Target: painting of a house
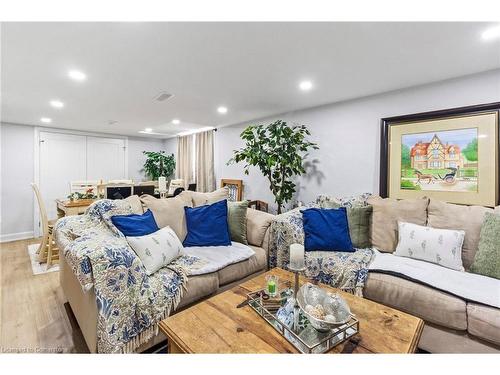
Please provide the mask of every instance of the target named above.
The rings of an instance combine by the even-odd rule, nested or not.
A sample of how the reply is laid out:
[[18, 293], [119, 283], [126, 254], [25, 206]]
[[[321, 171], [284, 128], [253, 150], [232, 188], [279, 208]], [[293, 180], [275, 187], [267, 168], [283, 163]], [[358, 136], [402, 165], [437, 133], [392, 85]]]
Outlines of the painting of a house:
[[408, 134], [403, 135], [401, 145], [401, 189], [413, 190], [477, 192], [478, 180], [478, 134], [476, 128]]
[[411, 168], [418, 169], [440, 169], [452, 167], [453, 168], [463, 168], [464, 164], [464, 157], [462, 156], [460, 146], [455, 144], [443, 143], [436, 133], [434, 135], [430, 142], [422, 142], [421, 140], [414, 144], [410, 152]]

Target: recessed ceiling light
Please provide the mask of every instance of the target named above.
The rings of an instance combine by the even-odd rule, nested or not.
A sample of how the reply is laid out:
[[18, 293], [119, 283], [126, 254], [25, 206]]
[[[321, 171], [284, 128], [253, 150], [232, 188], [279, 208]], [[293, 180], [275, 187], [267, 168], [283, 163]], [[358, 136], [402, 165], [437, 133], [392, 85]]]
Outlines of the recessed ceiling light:
[[498, 25], [493, 27], [492, 27], [484, 31], [481, 36], [483, 40], [488, 41], [486, 40], [491, 40], [496, 38], [500, 38], [500, 25]]
[[148, 133], [152, 132], [154, 130], [151, 128], [145, 128], [144, 131]]
[[83, 72], [76, 70], [71, 70], [68, 72], [68, 76], [72, 79], [78, 81], [84, 81], [86, 78], [86, 74], [83, 73]]
[[51, 123], [52, 121], [52, 119], [45, 117], [43, 117], [39, 120], [43, 123]]
[[59, 109], [64, 107], [64, 103], [62, 101], [56, 100], [51, 100], [50, 103], [51, 106], [55, 108], [58, 108]]
[[307, 81], [304, 81], [300, 82], [299, 87], [301, 90], [306, 91], [311, 90], [313, 86], [311, 81], [305, 80]]
[[228, 111], [227, 107], [223, 106], [221, 106], [217, 108], [218, 113], [224, 114], [228, 112]]
[[172, 123], [178, 125], [176, 124], [180, 124], [180, 120], [178, 119], [174, 119], [173, 118]]

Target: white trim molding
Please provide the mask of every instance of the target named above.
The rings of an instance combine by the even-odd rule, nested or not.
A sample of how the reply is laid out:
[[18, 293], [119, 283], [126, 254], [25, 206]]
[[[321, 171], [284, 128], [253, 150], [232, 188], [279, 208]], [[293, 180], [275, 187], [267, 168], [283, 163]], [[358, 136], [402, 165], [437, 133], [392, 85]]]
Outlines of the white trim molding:
[[1, 234], [0, 237], [0, 243], [8, 242], [13, 241], [26, 239], [30, 239], [34, 238], [34, 234], [32, 230], [27, 232], [23, 232], [6, 234]]

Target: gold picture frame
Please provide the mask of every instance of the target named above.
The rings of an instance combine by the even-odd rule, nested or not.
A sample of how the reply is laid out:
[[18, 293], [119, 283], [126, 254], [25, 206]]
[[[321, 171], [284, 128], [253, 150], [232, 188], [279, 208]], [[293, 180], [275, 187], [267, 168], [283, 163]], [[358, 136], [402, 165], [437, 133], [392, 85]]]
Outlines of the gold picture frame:
[[497, 206], [499, 198], [499, 164], [498, 160], [500, 103], [488, 104], [382, 119], [382, 139], [381, 152], [380, 195], [398, 199], [428, 197], [452, 203], [491, 206]]
[[229, 190], [229, 201], [240, 201], [242, 200], [243, 192], [243, 181], [238, 179], [221, 179], [221, 188], [227, 186]]

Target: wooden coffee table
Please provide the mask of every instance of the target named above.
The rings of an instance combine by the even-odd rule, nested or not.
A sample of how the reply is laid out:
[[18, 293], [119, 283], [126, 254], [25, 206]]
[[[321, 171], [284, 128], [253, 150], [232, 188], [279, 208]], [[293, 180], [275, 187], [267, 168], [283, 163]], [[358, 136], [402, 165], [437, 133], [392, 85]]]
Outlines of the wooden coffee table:
[[[160, 329], [167, 336], [169, 343], [169, 353], [297, 353], [298, 351], [272, 327], [248, 306], [237, 308], [236, 306], [246, 299], [246, 294], [264, 287], [266, 274], [277, 274], [281, 280], [293, 280], [293, 274], [280, 268], [275, 268], [216, 296], [210, 298], [176, 314], [160, 322]], [[346, 299], [352, 311], [360, 322], [360, 332], [356, 337], [360, 339], [356, 345], [348, 341], [333, 348], [330, 353], [348, 352], [357, 353], [412, 353], [416, 350], [424, 324], [421, 319], [375, 302], [340, 291], [322, 284], [321, 286], [339, 293]], [[308, 280], [301, 278], [301, 283]]]

